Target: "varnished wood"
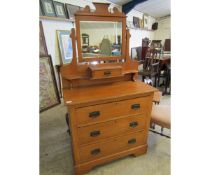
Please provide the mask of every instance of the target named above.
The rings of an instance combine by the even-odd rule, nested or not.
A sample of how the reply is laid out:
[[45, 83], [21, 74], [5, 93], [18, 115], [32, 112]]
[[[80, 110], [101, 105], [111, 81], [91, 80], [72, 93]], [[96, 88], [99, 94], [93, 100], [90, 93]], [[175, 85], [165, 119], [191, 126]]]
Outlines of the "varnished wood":
[[[81, 159], [82, 161], [80, 162], [86, 162], [92, 160], [97, 159], [101, 157], [125, 150], [127, 150], [134, 147], [147, 144], [143, 141], [144, 133], [143, 131], [139, 131], [135, 133], [130, 133], [120, 137], [115, 138], [92, 144], [85, 146], [80, 147]], [[90, 152], [96, 149], [100, 149], [100, 151], [99, 153], [94, 155]], [[131, 140], [135, 140], [135, 142], [129, 144], [129, 140], [130, 142]]]
[[[114, 100], [115, 102], [104, 103], [95, 105], [86, 106], [81, 108], [81, 107], [76, 109], [77, 123], [80, 124], [86, 123], [87, 124], [89, 123], [102, 122], [114, 117], [116, 118], [119, 117], [124, 116], [141, 114], [147, 111], [148, 105], [149, 96], [144, 97], [134, 98], [123, 100], [118, 99], [120, 98], [115, 98]], [[94, 118], [90, 118], [89, 115], [92, 111], [93, 113], [95, 111], [100, 111], [100, 115], [98, 117]], [[133, 109], [130, 107], [134, 104], [140, 104], [140, 108], [138, 109]]]
[[[79, 144], [81, 145], [88, 144], [92, 142], [98, 142], [104, 140], [106, 140], [114, 135], [122, 135], [125, 133], [134, 132], [132, 131], [140, 130], [144, 130], [145, 128], [145, 114], [138, 114], [140, 115], [126, 117], [124, 118], [113, 120], [106, 122], [101, 123], [87, 126], [78, 128], [78, 132]], [[99, 135], [94, 136], [94, 137], [90, 135], [95, 131], [99, 131]], [[137, 123], [137, 125], [132, 125], [133, 123]]]
[[98, 64], [100, 65], [93, 66], [89, 66], [89, 70], [91, 79], [97, 79], [110, 78], [123, 76], [122, 71], [122, 67], [120, 66], [105, 66]]
[[102, 157], [101, 158], [90, 161], [83, 163], [80, 164], [75, 166], [75, 169], [76, 175], [84, 174], [88, 172], [94, 167], [98, 165], [106, 163], [123, 157], [131, 155], [138, 156], [139, 156], [146, 153], [147, 151], [147, 145], [140, 145], [142, 146], [133, 147], [133, 148], [118, 152]]
[[[69, 126], [71, 133], [75, 175], [81, 175], [86, 173], [96, 166], [125, 156], [132, 155], [137, 156], [146, 153], [147, 149], [148, 130], [149, 126], [153, 95], [157, 89], [141, 82], [137, 80], [138, 68], [138, 62], [130, 59], [129, 52], [129, 45], [130, 35], [129, 30], [126, 30], [126, 16], [115, 8], [112, 13], [108, 10], [109, 4], [94, 3], [97, 9], [93, 13], [88, 6], [76, 13], [76, 29], [71, 29], [71, 36], [73, 51], [73, 59], [70, 64], [62, 65], [60, 70], [63, 92], [64, 102], [68, 109], [69, 117]], [[101, 64], [94, 65], [90, 63], [93, 59], [89, 59], [81, 60], [80, 36], [80, 27], [79, 20], [98, 21], [104, 20], [109, 21], [121, 21], [123, 33], [122, 42], [122, 55], [114, 58], [115, 62], [110, 62], [106, 60], [113, 60], [113, 57], [102, 57], [97, 59]], [[76, 42], [78, 47], [79, 63], [76, 57]]]
[[63, 90], [64, 96], [64, 100], [67, 105], [72, 105], [76, 104], [78, 106], [84, 106], [87, 102], [90, 106], [90, 104], [96, 104], [104, 102], [109, 102], [115, 100], [125, 100], [125, 99], [138, 97], [145, 96], [153, 94], [154, 91], [157, 91], [157, 89], [144, 83], [140, 81], [133, 82], [131, 81], [124, 81], [122, 82], [112, 83], [104, 85], [96, 86], [85, 87], [69, 89], [65, 89]]

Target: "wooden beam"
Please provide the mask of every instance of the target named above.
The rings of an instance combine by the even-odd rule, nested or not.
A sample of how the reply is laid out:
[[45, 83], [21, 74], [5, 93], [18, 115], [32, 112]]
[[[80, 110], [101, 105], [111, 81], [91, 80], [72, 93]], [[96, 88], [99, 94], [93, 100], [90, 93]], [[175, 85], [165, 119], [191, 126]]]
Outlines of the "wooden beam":
[[122, 6], [122, 11], [126, 14], [132, 10], [136, 5], [144, 2], [148, 0], [133, 0], [127, 3]]

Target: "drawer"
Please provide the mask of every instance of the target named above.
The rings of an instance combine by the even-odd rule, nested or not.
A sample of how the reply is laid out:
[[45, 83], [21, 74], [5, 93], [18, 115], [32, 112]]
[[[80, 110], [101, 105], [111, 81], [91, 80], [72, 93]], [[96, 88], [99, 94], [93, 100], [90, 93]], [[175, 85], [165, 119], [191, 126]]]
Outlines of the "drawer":
[[139, 146], [144, 145], [146, 144], [145, 137], [145, 133], [143, 132], [137, 132], [114, 139], [112, 139], [106, 142], [102, 142], [85, 146], [79, 148], [80, 157], [80, 161], [83, 162], [92, 160], [105, 156], [115, 153], [125, 150], [135, 147]]
[[148, 111], [148, 107], [151, 101], [149, 96], [145, 97], [143, 97], [126, 100], [115, 102], [108, 103], [96, 105], [89, 106], [75, 109], [76, 115], [77, 124], [85, 124], [89, 123], [105, 121], [105, 120], [109, 120], [116, 117], [128, 115], [134, 115], [144, 113]]
[[115, 69], [111, 70], [102, 70], [94, 71], [92, 74], [92, 79], [95, 79], [108, 78], [122, 76], [122, 72], [121, 69]]
[[99, 139], [103, 139], [111, 137], [125, 133], [134, 131], [139, 130], [143, 130], [145, 127], [146, 119], [145, 121], [146, 114], [143, 114], [141, 115], [132, 116], [128, 117], [119, 119], [106, 122], [92, 125], [78, 128], [78, 136], [79, 144], [83, 144], [91, 142], [95, 142], [99, 140]]
[[89, 68], [91, 76], [91, 79], [97, 79], [106, 78], [117, 77], [122, 76], [122, 67], [120, 66], [105, 66], [101, 65], [103, 66], [97, 65], [99, 66], [90, 66]]

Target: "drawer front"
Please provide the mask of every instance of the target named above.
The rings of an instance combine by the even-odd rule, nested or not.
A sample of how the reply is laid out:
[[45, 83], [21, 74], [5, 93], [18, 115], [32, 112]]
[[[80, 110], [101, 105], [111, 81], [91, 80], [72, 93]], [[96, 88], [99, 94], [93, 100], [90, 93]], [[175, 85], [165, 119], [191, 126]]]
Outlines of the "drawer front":
[[132, 148], [138, 146], [145, 145], [146, 143], [144, 137], [144, 132], [136, 132], [125, 136], [110, 140], [110, 141], [93, 144], [79, 148], [81, 162], [89, 161], [92, 160], [108, 155], [115, 153]]
[[132, 116], [115, 120], [110, 121], [102, 123], [92, 125], [78, 128], [78, 136], [79, 144], [83, 144], [91, 142], [95, 142], [99, 140], [99, 139], [103, 139], [118, 135], [125, 133], [139, 130], [143, 130], [145, 127], [146, 120], [145, 119], [146, 115], [145, 114], [141, 114], [143, 115]]
[[96, 105], [84, 107], [82, 108], [77, 108], [76, 110], [77, 124], [81, 124], [95, 122], [99, 122], [110, 119], [116, 117], [127, 115], [134, 115], [143, 113], [147, 112], [150, 101], [149, 98], [150, 98], [148, 95], [147, 97], [143, 97], [132, 99], [116, 102], [109, 103]]
[[95, 79], [106, 78], [113, 77], [122, 76], [121, 69], [112, 69], [110, 70], [97, 70], [93, 71], [92, 76], [93, 74], [92, 78]]

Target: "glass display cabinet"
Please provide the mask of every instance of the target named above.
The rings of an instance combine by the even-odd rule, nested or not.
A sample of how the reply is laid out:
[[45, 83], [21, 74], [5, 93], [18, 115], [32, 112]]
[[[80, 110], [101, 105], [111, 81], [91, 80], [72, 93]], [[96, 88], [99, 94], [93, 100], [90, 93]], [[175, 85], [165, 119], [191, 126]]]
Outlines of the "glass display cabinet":
[[138, 80], [138, 62], [130, 59], [129, 52], [129, 41], [130, 37], [129, 30], [126, 29], [126, 16], [115, 8], [111, 9], [108, 3], [93, 3], [95, 7], [95, 11], [91, 11], [89, 6], [75, 13], [76, 30], [73, 28], [70, 36], [72, 40], [73, 54], [73, 58], [71, 63], [61, 66], [60, 70], [62, 82], [62, 87], [64, 102], [68, 111], [68, 126], [70, 130], [75, 174], [79, 175], [86, 173], [96, 166], [125, 156], [132, 155], [137, 156], [146, 153], [147, 149], [147, 141], [153, 95], [156, 89]]

